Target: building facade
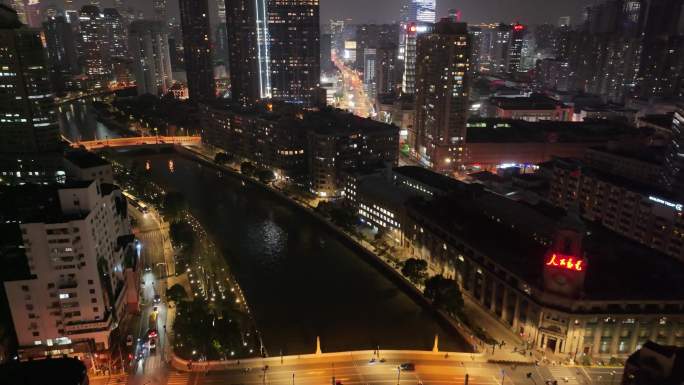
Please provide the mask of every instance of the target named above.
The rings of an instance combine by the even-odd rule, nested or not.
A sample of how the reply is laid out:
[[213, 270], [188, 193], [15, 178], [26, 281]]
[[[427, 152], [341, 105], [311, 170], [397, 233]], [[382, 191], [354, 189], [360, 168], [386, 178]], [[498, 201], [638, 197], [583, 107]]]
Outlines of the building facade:
[[468, 107], [470, 46], [467, 25], [463, 23], [455, 23], [445, 19], [435, 25], [434, 31], [423, 35], [418, 39], [416, 82], [416, 119], [413, 132], [409, 131], [409, 140], [414, 156], [430, 168], [443, 172], [449, 172], [459, 168], [463, 160], [463, 142], [465, 138]]
[[270, 41], [267, 20], [267, 0], [250, 1], [246, 0], [226, 0], [226, 11], [230, 70], [232, 99], [243, 104], [249, 104], [271, 96], [269, 43]]
[[211, 49], [209, 14], [208, 0], [179, 0], [183, 45], [184, 61], [190, 100], [196, 102], [204, 100], [210, 100], [215, 98], [215, 87]]
[[315, 104], [320, 84], [320, 31], [319, 0], [267, 0], [269, 52], [270, 62], [270, 73], [271, 97], [275, 99], [307, 106]]
[[86, 5], [81, 8], [79, 12], [80, 54], [81, 60], [81, 64], [84, 74], [89, 78], [89, 84], [88, 88], [95, 89], [107, 88], [112, 77], [112, 72], [108, 54], [108, 50], [104, 17], [99, 8], [93, 5]]
[[29, 270], [27, 277], [4, 282], [22, 356], [39, 356], [83, 353], [80, 343], [85, 343], [92, 352], [109, 348], [109, 337], [123, 313], [125, 305], [126, 282], [124, 271], [134, 263], [131, 258], [135, 258], [126, 211], [126, 202], [117, 187], [93, 181], [86, 181], [40, 187], [25, 185], [3, 193], [6, 197], [18, 194], [25, 196], [16, 202], [24, 202], [32, 195], [36, 200], [37, 208], [21, 210], [17, 213]]
[[0, 9], [0, 61], [0, 87], [3, 91], [0, 95], [0, 153], [6, 154], [31, 153], [45, 153], [59, 149], [59, 128], [48, 69], [48, 63], [39, 30], [25, 28], [18, 21], [17, 13], [3, 5]]
[[167, 93], [172, 85], [172, 72], [167, 29], [164, 23], [158, 21], [142, 20], [131, 22], [129, 33], [129, 43], [130, 51], [133, 61], [133, 70], [139, 95], [145, 94], [162, 95]]

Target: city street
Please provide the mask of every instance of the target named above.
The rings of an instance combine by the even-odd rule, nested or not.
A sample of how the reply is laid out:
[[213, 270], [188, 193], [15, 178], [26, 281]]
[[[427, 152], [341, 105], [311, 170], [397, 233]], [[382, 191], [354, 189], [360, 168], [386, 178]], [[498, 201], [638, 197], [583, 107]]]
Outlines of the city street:
[[[370, 362], [371, 355], [361, 353], [310, 358], [284, 357], [282, 365], [278, 356], [264, 360], [257, 366], [250, 364], [235, 365], [234, 369], [218, 372], [195, 372], [188, 378], [177, 373], [175, 379], [187, 378], [190, 384], [243, 384], [306, 385], [339, 383], [344, 384], [388, 384], [397, 383], [406, 385], [451, 384], [464, 384], [468, 374], [468, 384], [486, 385], [513, 384], [543, 384], [547, 381], [558, 381], [558, 384], [597, 384], [614, 385], [620, 383], [621, 369], [552, 366], [548, 367], [503, 365], [472, 361], [467, 354], [454, 354], [448, 358], [440, 353], [434, 354], [417, 353], [415, 359], [409, 359], [412, 353], [388, 353], [386, 357], [381, 351], [380, 358], [386, 361], [380, 363], [380, 359]], [[411, 363], [415, 365], [415, 370], [397, 370], [401, 363]]]
[[343, 97], [339, 107], [349, 111], [358, 116], [363, 117], [369, 117], [373, 112], [373, 102], [368, 99], [363, 87], [363, 82], [359, 75], [356, 71], [345, 65], [342, 61], [335, 57], [334, 59], [334, 63], [341, 72], [343, 80]]

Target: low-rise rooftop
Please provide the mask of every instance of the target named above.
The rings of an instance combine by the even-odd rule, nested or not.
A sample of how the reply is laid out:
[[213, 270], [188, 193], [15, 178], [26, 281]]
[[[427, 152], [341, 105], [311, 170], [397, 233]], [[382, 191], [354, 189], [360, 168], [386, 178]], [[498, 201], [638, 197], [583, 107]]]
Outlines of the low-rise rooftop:
[[[414, 215], [426, 217], [444, 229], [530, 284], [541, 288], [544, 259], [557, 224], [566, 216], [564, 211], [545, 204], [532, 206], [525, 203], [516, 202], [488, 192], [473, 196], [451, 196], [429, 201], [410, 201], [410, 208]], [[675, 260], [616, 234], [598, 225], [587, 223], [587, 234], [583, 243], [586, 257], [588, 261], [584, 289], [584, 299], [595, 300], [684, 300], [684, 286], [680, 285], [684, 277], [684, 266]]]
[[469, 119], [466, 139], [466, 143], [551, 143], [555, 142], [568, 143], [600, 143], [639, 136], [640, 130], [618, 122], [605, 120], [595, 120], [579, 122], [545, 121], [531, 122], [520, 120], [485, 118]]
[[109, 162], [94, 153], [87, 151], [79, 150], [74, 151], [70, 151], [65, 154], [65, 159], [78, 167], [83, 169], [88, 168], [103, 166], [109, 165]]

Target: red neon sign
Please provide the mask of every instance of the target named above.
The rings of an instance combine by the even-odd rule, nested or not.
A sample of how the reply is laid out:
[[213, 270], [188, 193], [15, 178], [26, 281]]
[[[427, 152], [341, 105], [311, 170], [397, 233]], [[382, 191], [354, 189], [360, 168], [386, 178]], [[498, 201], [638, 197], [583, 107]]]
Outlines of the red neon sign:
[[515, 31], [522, 31], [524, 28], [524, 26], [519, 24], [515, 25], [513, 26], [515, 27], [513, 27]]
[[564, 268], [569, 270], [578, 271], [584, 271], [584, 260], [575, 258], [571, 256], [553, 253], [550, 257], [548, 261], [546, 262], [546, 266], [554, 266]]

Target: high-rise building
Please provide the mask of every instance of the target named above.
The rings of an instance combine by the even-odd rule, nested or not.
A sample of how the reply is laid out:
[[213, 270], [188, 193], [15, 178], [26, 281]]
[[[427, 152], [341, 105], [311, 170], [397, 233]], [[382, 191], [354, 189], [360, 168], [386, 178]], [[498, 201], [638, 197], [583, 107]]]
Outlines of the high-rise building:
[[111, 77], [111, 66], [109, 65], [106, 32], [104, 17], [97, 6], [91, 5], [85, 5], [80, 10], [79, 22], [80, 28], [80, 49], [81, 63], [83, 70], [90, 79], [89, 88], [97, 89], [106, 87]]
[[463, 145], [465, 138], [468, 108], [470, 44], [468, 31], [466, 23], [455, 23], [446, 18], [436, 24], [433, 31], [419, 37], [417, 47], [416, 82], [416, 120], [413, 133], [409, 132], [409, 141], [415, 154], [421, 162], [439, 172], [451, 172], [458, 169], [464, 160]]
[[115, 186], [92, 180], [68, 182], [64, 184], [32, 185], [5, 187], [1, 192], [3, 201], [12, 203], [3, 205], [3, 219], [17, 223], [15, 231], [20, 235], [16, 242], [24, 251], [28, 268], [25, 274], [4, 282], [21, 356], [25, 359], [75, 352], [101, 351], [109, 347], [111, 332], [115, 329], [122, 315], [130, 289], [137, 294], [139, 286], [127, 269], [135, 266], [135, 258], [125, 200], [119, 189]]
[[184, 71], [184, 57], [183, 40], [181, 27], [172, 19], [169, 23], [168, 27], [169, 29], [169, 49], [170, 51], [172, 68], [174, 72], [179, 71]]
[[79, 73], [78, 60], [78, 56], [72, 26], [68, 22], [64, 16], [58, 15], [59, 16], [50, 17], [43, 23], [50, 71], [50, 78], [54, 93], [60, 96], [64, 95], [68, 88], [68, 84], [73, 76]]
[[130, 53], [133, 59], [133, 63], [137, 89], [139, 95], [146, 94], [161, 95], [166, 93], [172, 85], [172, 73], [169, 46], [168, 31], [163, 21], [138, 20], [131, 23], [129, 33], [129, 43]]
[[511, 27], [510, 42], [506, 59], [506, 69], [508, 73], [515, 73], [521, 71], [522, 58], [525, 34], [526, 34], [526, 27], [521, 24], [515, 24]]
[[160, 21], [164, 23], [167, 21], [167, 0], [153, 0], [152, 3], [154, 15], [154, 19]]
[[437, 0], [406, 0], [402, 8], [402, 20], [405, 22], [435, 23], [436, 19], [436, 6]]
[[331, 71], [334, 67], [332, 60], [332, 34], [322, 34], [320, 42], [321, 62], [321, 72], [327, 72]]
[[216, 0], [217, 11], [218, 15], [218, 24], [225, 23], [226, 23], [226, 0]]
[[0, 5], [0, 70], [3, 74], [0, 78], [0, 113], [0, 153], [8, 154], [47, 152], [59, 149], [59, 129], [51, 86], [47, 60], [41, 37], [41, 31], [24, 27], [20, 22], [17, 13], [6, 5]]
[[341, 55], [344, 49], [344, 39], [345, 24], [344, 20], [330, 20], [330, 29], [332, 49], [336, 54]]
[[105, 8], [103, 11], [104, 31], [106, 54], [107, 59], [119, 56], [127, 56], [128, 47], [127, 32], [125, 25], [125, 21], [119, 12], [113, 8]]
[[356, 62], [354, 65], [356, 69], [364, 73], [366, 72], [364, 66], [364, 51], [369, 48], [372, 49], [377, 49], [378, 47], [398, 43], [400, 34], [399, 35], [400, 25], [398, 24], [361, 24], [356, 27]]
[[208, 0], [179, 0], [184, 52], [184, 60], [187, 77], [189, 96], [192, 101], [199, 101], [215, 98], [215, 85], [213, 73], [213, 64], [211, 50], [209, 17]]
[[304, 105], [312, 105], [319, 89], [320, 81], [320, 47], [319, 0], [267, 0], [270, 71], [271, 96], [276, 99]]
[[267, 0], [226, 0], [226, 15], [229, 49], [228, 47], [232, 94], [232, 98], [242, 104], [249, 104], [263, 98], [269, 98], [271, 94], [269, 48], [269, 34], [267, 22]]
[[402, 34], [403, 41], [402, 41], [404, 68], [403, 72], [402, 89], [403, 93], [411, 95], [415, 94], [416, 80], [416, 52], [417, 41], [420, 35], [432, 31], [432, 24], [423, 24], [412, 22], [405, 25], [405, 30]]

